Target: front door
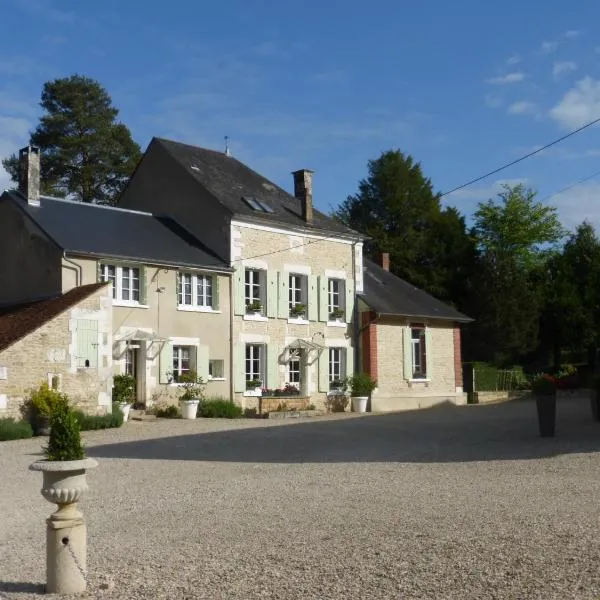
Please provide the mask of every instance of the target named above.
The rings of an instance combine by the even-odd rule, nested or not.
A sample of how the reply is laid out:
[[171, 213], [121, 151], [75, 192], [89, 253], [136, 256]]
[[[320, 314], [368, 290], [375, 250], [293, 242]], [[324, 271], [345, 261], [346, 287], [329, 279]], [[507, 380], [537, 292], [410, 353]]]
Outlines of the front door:
[[301, 395], [305, 395], [305, 378], [306, 362], [303, 349], [293, 349], [290, 354], [290, 358], [288, 364], [287, 382], [298, 389]]
[[144, 385], [145, 369], [143, 368], [145, 361], [144, 351], [143, 347], [146, 343], [137, 341], [133, 341], [127, 348], [125, 354], [125, 373], [134, 377], [136, 381], [136, 394], [135, 401], [139, 403], [144, 403], [145, 399], [144, 398], [145, 394]]

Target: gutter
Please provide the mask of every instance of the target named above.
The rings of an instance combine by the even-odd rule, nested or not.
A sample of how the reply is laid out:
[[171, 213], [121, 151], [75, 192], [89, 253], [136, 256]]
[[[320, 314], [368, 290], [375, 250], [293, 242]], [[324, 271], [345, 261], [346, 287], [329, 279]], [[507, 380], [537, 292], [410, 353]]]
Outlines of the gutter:
[[74, 286], [79, 287], [82, 283], [83, 278], [82, 275], [82, 266], [74, 262], [67, 258], [66, 251], [63, 250], [62, 259], [72, 267], [65, 267], [75, 271], [76, 281]]

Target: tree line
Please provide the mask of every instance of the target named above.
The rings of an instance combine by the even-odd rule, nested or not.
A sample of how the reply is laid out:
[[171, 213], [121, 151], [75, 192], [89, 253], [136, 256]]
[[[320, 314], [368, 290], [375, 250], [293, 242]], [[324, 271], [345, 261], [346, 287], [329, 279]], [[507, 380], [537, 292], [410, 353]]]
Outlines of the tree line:
[[[390, 254], [392, 272], [476, 319], [463, 330], [463, 355], [466, 360], [481, 360], [500, 366], [523, 364], [542, 366], [562, 364], [567, 353], [593, 365], [600, 336], [600, 242], [592, 225], [585, 221], [569, 235], [560, 224], [555, 208], [537, 201], [535, 191], [522, 185], [505, 186], [497, 197], [478, 204], [470, 228], [457, 208], [442, 205], [441, 197], [412, 156], [390, 149], [367, 163], [367, 176], [359, 182], [357, 192], [341, 203], [333, 217], [367, 236], [364, 254], [377, 261], [382, 251]], [[119, 113], [106, 90], [97, 82], [80, 74], [44, 83], [41, 99], [42, 114], [29, 142], [40, 147], [42, 155], [42, 193], [86, 202], [115, 203], [140, 159], [141, 151], [127, 127], [116, 119]], [[13, 154], [1, 162], [14, 181], [18, 180], [18, 158]]]

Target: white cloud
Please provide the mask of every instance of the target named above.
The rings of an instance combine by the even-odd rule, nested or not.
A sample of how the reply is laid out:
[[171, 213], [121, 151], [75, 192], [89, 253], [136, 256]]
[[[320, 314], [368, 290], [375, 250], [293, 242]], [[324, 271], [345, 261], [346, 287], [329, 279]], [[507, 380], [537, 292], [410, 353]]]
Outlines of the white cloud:
[[588, 182], [574, 187], [548, 199], [548, 204], [556, 207], [562, 224], [568, 229], [573, 230], [578, 225], [586, 219], [594, 225], [596, 230], [600, 232], [600, 203], [597, 201], [600, 196], [600, 182]]
[[522, 60], [520, 55], [517, 54], [512, 56], [506, 61], [507, 66], [508, 65], [514, 65], [520, 63], [521, 61]]
[[510, 105], [507, 110], [508, 114], [517, 115], [535, 115], [539, 114], [538, 106], [534, 103], [529, 101], [517, 101]]
[[600, 80], [596, 80], [588, 76], [577, 82], [575, 86], [566, 93], [559, 103], [552, 108], [549, 115], [563, 127], [569, 129], [580, 127], [586, 123], [600, 117]]
[[486, 82], [487, 83], [495, 85], [501, 85], [514, 83], [522, 81], [525, 77], [524, 73], [520, 72], [513, 72], [505, 75], [487, 79]]
[[494, 94], [486, 94], [484, 99], [485, 101], [486, 106], [490, 108], [497, 108], [502, 107], [504, 103], [502, 99], [498, 96]]
[[549, 54], [555, 51], [558, 47], [558, 42], [554, 41], [545, 41], [541, 44], [539, 52], [542, 54]]
[[554, 62], [553, 69], [553, 75], [556, 80], [562, 75], [577, 70], [578, 66], [576, 62], [570, 61], [558, 61]]
[[579, 37], [581, 32], [577, 30], [568, 30], [563, 34], [565, 38], [575, 38]]

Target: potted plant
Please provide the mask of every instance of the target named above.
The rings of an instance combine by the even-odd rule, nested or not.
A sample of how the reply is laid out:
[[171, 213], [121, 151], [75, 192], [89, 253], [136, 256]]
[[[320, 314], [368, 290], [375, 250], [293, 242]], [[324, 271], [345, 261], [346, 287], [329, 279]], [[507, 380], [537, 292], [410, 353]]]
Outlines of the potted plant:
[[290, 307], [290, 316], [293, 317], [297, 318], [301, 318], [305, 317], [306, 313], [306, 305], [304, 304], [299, 303]]
[[262, 381], [259, 379], [254, 379], [250, 380], [246, 380], [246, 389], [252, 391], [257, 392], [261, 392], [262, 394]]
[[335, 379], [330, 382], [330, 394], [345, 394], [347, 389], [347, 381], [344, 379]]
[[198, 376], [195, 371], [189, 371], [184, 373], [178, 378], [178, 382], [184, 390], [179, 398], [182, 417], [184, 419], [196, 419], [198, 406], [204, 394], [204, 388], [206, 384], [202, 378]]
[[[30, 465], [30, 470], [43, 472], [43, 480], [41, 494], [46, 500], [58, 506], [57, 510], [48, 518], [47, 541], [47, 580], [46, 591], [50, 593], [69, 594], [85, 591], [86, 540], [85, 523], [81, 514], [77, 508], [77, 504], [87, 489], [86, 471], [97, 466], [97, 461], [85, 457], [85, 452], [81, 441], [79, 424], [75, 414], [69, 407], [67, 398], [63, 396], [60, 402], [54, 407], [50, 418], [51, 424], [48, 444], [42, 449], [46, 459], [37, 461]], [[68, 561], [64, 558], [67, 554], [61, 550], [67, 545], [71, 555]]]
[[35, 435], [49, 435], [50, 431], [50, 418], [56, 406], [61, 403], [66, 401], [66, 397], [57, 390], [50, 387], [47, 382], [43, 382], [38, 389], [31, 391], [30, 399], [25, 410], [29, 413], [27, 416], [31, 423]]
[[532, 383], [532, 393], [535, 398], [538, 420], [539, 430], [541, 437], [553, 437], [555, 432], [556, 408], [556, 382], [555, 378], [547, 374], [536, 376]]
[[340, 308], [334, 308], [330, 314], [330, 318], [332, 321], [340, 323], [343, 319], [345, 314], [344, 310]]
[[254, 300], [246, 305], [246, 311], [249, 313], [253, 313], [256, 315], [260, 315], [262, 312], [262, 304], [260, 300]]
[[377, 381], [372, 378], [369, 374], [362, 372], [355, 374], [348, 379], [348, 386], [350, 390], [353, 411], [362, 413], [366, 412], [368, 400], [371, 393], [377, 386]]
[[112, 401], [118, 404], [119, 408], [123, 414], [123, 423], [127, 422], [132, 404], [135, 398], [136, 382], [135, 378], [128, 374], [117, 374], [113, 378]]

